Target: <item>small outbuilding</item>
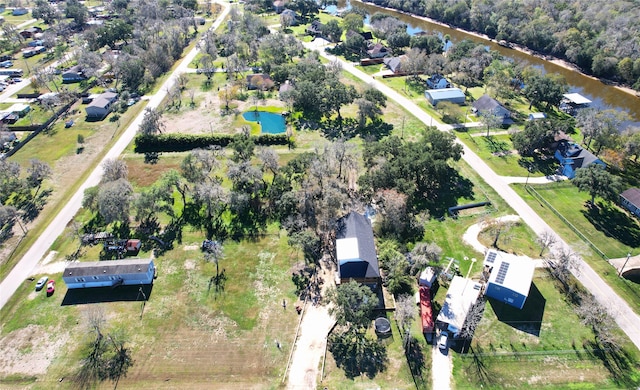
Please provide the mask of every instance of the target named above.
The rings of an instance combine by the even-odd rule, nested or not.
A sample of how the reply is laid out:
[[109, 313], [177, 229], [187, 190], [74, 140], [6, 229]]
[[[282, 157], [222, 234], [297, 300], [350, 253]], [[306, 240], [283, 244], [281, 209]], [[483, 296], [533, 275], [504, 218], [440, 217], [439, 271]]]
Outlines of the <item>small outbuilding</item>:
[[632, 213], [636, 216], [640, 218], [640, 188], [629, 188], [623, 192], [620, 196], [620, 201], [621, 205], [628, 209]]
[[517, 308], [522, 309], [528, 296], [533, 278], [535, 267], [533, 261], [519, 258], [501, 251], [490, 250], [486, 253], [484, 264], [490, 274], [486, 287], [485, 296], [495, 299]]
[[536, 112], [534, 113], [530, 113], [528, 116], [527, 120], [529, 121], [545, 119], [547, 117], [545, 113], [540, 112]]
[[578, 109], [586, 108], [589, 107], [592, 101], [585, 97], [577, 93], [565, 93], [559, 107], [562, 111], [571, 115], [575, 115]]
[[434, 74], [426, 80], [426, 84], [428, 89], [438, 89], [451, 88], [451, 85], [449, 81], [443, 76], [439, 74]]
[[63, 280], [69, 289], [84, 288], [103, 287], [125, 285], [148, 285], [153, 283], [156, 271], [154, 264], [153, 259], [133, 259], [129, 260], [111, 260], [91, 262], [71, 262], [65, 269], [63, 275]]
[[464, 93], [461, 89], [457, 88], [445, 88], [443, 89], [431, 89], [425, 91], [425, 96], [430, 103], [434, 106], [437, 106], [438, 103], [447, 101], [456, 104], [464, 104], [466, 97]]

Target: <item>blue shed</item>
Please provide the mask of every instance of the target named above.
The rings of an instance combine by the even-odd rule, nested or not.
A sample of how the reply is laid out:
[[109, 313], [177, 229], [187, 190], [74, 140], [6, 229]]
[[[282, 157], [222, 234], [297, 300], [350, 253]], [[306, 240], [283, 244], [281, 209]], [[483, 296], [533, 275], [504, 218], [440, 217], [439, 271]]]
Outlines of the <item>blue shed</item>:
[[435, 107], [440, 102], [446, 101], [457, 104], [464, 104], [466, 98], [464, 92], [458, 88], [443, 88], [441, 89], [431, 89], [425, 91], [425, 96], [430, 103]]
[[490, 271], [490, 276], [485, 291], [485, 295], [519, 309], [522, 309], [528, 296], [535, 268], [533, 261], [519, 258], [500, 251], [491, 250], [486, 253], [484, 264]]

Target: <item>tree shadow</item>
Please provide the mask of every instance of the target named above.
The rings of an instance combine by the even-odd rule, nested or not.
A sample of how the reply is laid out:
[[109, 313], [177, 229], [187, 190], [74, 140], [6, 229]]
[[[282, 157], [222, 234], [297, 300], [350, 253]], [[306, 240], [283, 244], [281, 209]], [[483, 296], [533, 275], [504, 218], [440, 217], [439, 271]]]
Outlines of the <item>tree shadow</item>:
[[587, 341], [582, 344], [584, 348], [591, 357], [599, 359], [611, 375], [612, 380], [619, 388], [637, 388], [640, 383], [640, 379], [636, 376], [636, 368], [634, 363], [635, 359], [630, 353], [620, 348], [608, 348], [597, 341]]
[[467, 366], [465, 370], [470, 377], [475, 380], [475, 383], [480, 384], [480, 387], [495, 385], [497, 376], [490, 371], [483, 359], [483, 349], [479, 346], [470, 346], [469, 351], [470, 356], [466, 357], [472, 361]]
[[450, 207], [458, 205], [458, 200], [463, 199], [473, 199], [473, 183], [468, 179], [462, 176], [455, 169], [450, 168], [447, 175], [438, 175], [443, 179], [439, 183], [439, 188], [433, 193], [428, 196], [424, 196], [414, 200], [414, 206], [419, 210], [428, 210], [431, 216], [438, 218], [446, 215]]
[[540, 153], [536, 153], [533, 157], [523, 157], [518, 160], [518, 165], [526, 169], [532, 168], [531, 173], [541, 173], [545, 175], [552, 175], [557, 173], [558, 169], [558, 161], [552, 156]]
[[380, 372], [385, 371], [388, 361], [387, 353], [385, 346], [376, 340], [367, 338], [365, 334], [355, 332], [355, 331], [348, 330], [342, 333], [338, 332], [332, 333], [329, 337], [328, 347], [333, 356], [337, 366], [344, 370], [345, 375], [349, 380], [364, 374], [369, 378], [374, 378]]
[[487, 298], [498, 320], [514, 328], [537, 337], [540, 337], [542, 321], [546, 304], [546, 300], [537, 287], [532, 281], [528, 296], [522, 309], [517, 308], [492, 298]]
[[410, 370], [418, 388], [425, 388], [427, 387], [424, 375], [425, 365], [425, 354], [418, 340], [410, 336], [406, 344], [405, 353]]
[[490, 135], [488, 136], [481, 137], [487, 148], [491, 153], [500, 157], [505, 157], [511, 153], [511, 149], [509, 148], [509, 144], [505, 141], [498, 140], [495, 136]]
[[614, 239], [621, 243], [630, 247], [637, 247], [640, 243], [640, 227], [634, 219], [613, 205], [603, 202], [596, 202], [596, 205], [583, 209], [581, 212], [594, 227], [599, 231], [603, 232], [606, 236]]

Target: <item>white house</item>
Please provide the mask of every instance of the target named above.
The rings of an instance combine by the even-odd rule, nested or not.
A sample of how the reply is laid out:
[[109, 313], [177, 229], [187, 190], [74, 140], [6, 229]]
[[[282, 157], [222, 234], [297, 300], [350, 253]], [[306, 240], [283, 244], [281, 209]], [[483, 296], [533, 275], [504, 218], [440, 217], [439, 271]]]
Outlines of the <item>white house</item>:
[[486, 285], [485, 296], [490, 297], [522, 310], [529, 293], [535, 269], [533, 261], [522, 259], [504, 252], [492, 250], [486, 253], [484, 265], [490, 269], [490, 276]]
[[112, 104], [117, 98], [117, 94], [113, 92], [105, 92], [94, 98], [90, 104], [85, 108], [87, 119], [92, 120], [101, 120], [105, 118], [108, 114], [110, 110]]
[[156, 270], [152, 259], [133, 259], [129, 260], [111, 260], [92, 262], [72, 262], [64, 269], [63, 280], [69, 289], [83, 288], [102, 287], [125, 285], [148, 285], [153, 283]]
[[465, 321], [471, 307], [476, 303], [481, 291], [481, 285], [473, 280], [457, 276], [454, 276], [447, 291], [444, 303], [437, 318], [438, 323], [446, 324], [447, 330], [451, 331], [455, 338], [460, 332], [464, 326]]

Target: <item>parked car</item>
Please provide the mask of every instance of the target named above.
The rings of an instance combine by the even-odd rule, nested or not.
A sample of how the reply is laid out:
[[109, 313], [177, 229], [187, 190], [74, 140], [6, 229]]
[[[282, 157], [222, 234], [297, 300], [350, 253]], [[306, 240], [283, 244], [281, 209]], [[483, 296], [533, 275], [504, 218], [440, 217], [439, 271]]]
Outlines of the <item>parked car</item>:
[[37, 281], [35, 289], [37, 291], [43, 290], [42, 289], [48, 281], [48, 276], [44, 276]]
[[50, 280], [47, 284], [47, 288], [46, 290], [48, 295], [50, 295], [54, 293], [55, 289], [55, 282], [54, 280]]
[[13, 62], [9, 60], [4, 61], [0, 62], [0, 67], [7, 68], [9, 68], [13, 66]]
[[448, 347], [448, 339], [449, 335], [447, 331], [442, 331], [438, 339], [438, 345], [439, 349], [444, 350], [446, 350]]

